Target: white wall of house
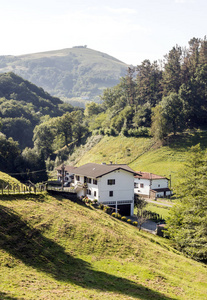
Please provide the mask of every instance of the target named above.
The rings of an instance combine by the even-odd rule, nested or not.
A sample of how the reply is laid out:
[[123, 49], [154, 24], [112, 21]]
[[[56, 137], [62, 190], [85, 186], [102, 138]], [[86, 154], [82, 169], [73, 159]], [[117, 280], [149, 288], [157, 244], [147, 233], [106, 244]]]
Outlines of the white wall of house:
[[140, 194], [149, 196], [151, 187], [150, 186], [150, 180], [146, 179], [134, 178], [134, 193], [136, 194]]
[[[121, 204], [131, 204], [131, 215], [133, 214], [134, 206], [134, 177], [133, 173], [128, 172], [124, 170], [117, 170], [107, 174], [101, 177], [97, 178], [97, 184], [94, 184], [94, 179], [96, 178], [91, 178], [91, 183], [87, 182], [87, 189], [80, 188], [76, 188], [77, 193], [78, 197], [85, 196], [92, 200], [97, 199], [99, 203], [111, 205], [115, 205], [116, 207]], [[74, 186], [77, 187], [79, 182], [80, 184], [84, 184], [84, 176], [80, 176], [78, 181], [76, 175], [74, 178]]]
[[168, 180], [165, 178], [161, 179], [153, 179], [152, 182], [151, 189], [166, 188], [168, 187]]
[[[135, 176], [134, 181], [134, 192], [135, 194], [139, 194], [145, 196], [150, 196], [150, 190], [161, 189], [169, 188], [168, 187], [168, 179], [164, 178], [156, 179], [150, 179], [136, 178]], [[164, 192], [162, 191], [158, 191], [155, 196], [158, 197], [162, 197], [164, 196]], [[170, 196], [171, 195], [171, 191], [166, 191], [166, 196]]]

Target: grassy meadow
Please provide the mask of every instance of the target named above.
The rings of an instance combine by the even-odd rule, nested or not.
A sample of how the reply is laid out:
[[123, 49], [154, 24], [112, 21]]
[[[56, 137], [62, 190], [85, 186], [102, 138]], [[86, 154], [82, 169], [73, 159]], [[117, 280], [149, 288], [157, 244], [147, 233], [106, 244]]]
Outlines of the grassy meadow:
[[205, 265], [187, 258], [172, 248], [169, 240], [140, 231], [135, 227], [112, 217], [97, 208], [46, 194], [38, 195], [0, 196], [0, 299], [80, 299], [123, 299], [162, 300], [183, 299], [187, 300], [198, 299], [206, 299], [207, 289], [207, 269]]
[[[121, 136], [114, 137], [110, 136], [105, 136], [93, 147], [86, 146], [76, 150], [78, 154], [74, 161], [78, 167], [79, 166], [89, 162], [101, 163], [103, 162], [110, 163], [110, 161], [118, 164], [122, 163], [127, 164], [135, 171], [144, 171], [153, 173], [171, 178], [172, 182], [172, 187], [177, 183], [180, 178], [180, 173], [182, 173], [182, 169], [187, 159], [190, 147], [200, 143], [203, 149], [207, 149], [207, 131], [196, 131], [188, 132], [175, 136], [170, 136], [165, 146], [154, 143], [153, 138], [137, 138]], [[86, 151], [88, 147], [89, 151]]]

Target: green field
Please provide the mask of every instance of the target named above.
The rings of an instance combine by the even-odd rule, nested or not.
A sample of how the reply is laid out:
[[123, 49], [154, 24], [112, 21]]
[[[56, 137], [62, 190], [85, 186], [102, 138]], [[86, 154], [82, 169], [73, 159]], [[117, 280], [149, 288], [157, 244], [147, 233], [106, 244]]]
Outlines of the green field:
[[53, 197], [46, 194], [37, 196], [33, 195], [19, 196], [5, 196], [0, 198], [0, 299], [98, 299], [140, 299], [144, 300], [153, 299], [165, 300], [178, 299], [206, 299], [207, 289], [207, 269], [205, 265], [185, 257], [172, 248], [169, 240], [140, 231], [133, 226], [112, 217], [100, 210], [93, 207], [89, 207], [60, 197]]
[[[95, 144], [92, 148], [87, 146], [81, 148], [82, 152], [78, 148], [77, 151], [78, 154], [75, 163], [79, 166], [89, 162], [101, 163], [103, 162], [110, 163], [110, 161], [117, 164], [121, 163], [128, 164], [134, 171], [144, 171], [153, 173], [171, 178], [172, 182], [172, 187], [177, 183], [180, 178], [180, 174], [188, 157], [188, 152], [190, 147], [200, 143], [203, 149], [207, 149], [207, 132], [198, 130], [181, 134], [175, 137], [171, 136], [164, 146], [154, 143], [153, 138], [137, 138], [120, 136], [114, 137], [108, 136], [104, 136], [99, 143]], [[86, 148], [90, 149], [88, 152]]]

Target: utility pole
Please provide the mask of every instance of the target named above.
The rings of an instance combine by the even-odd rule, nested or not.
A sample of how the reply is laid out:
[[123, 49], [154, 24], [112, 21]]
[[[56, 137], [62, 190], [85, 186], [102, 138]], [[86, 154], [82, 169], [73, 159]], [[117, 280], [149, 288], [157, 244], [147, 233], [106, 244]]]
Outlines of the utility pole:
[[65, 170], [65, 166], [63, 163], [61, 167], [62, 179], [62, 191], [64, 187], [64, 182]]

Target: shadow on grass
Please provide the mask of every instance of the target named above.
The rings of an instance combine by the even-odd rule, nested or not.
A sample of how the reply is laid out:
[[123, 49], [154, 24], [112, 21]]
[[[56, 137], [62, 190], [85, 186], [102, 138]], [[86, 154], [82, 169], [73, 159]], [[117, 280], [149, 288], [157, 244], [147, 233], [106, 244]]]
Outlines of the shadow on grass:
[[21, 299], [19, 298], [14, 297], [10, 296], [6, 293], [2, 292], [0, 292], [0, 299], [3, 300], [21, 300], [22, 298]]
[[[19, 259], [25, 264], [45, 273], [59, 281], [73, 283], [87, 289], [94, 289], [105, 292], [113, 292], [122, 294], [128, 297], [133, 297], [145, 300], [152, 299], [167, 300], [174, 299], [172, 298], [166, 297], [161, 294], [129, 280], [109, 274], [104, 272], [93, 270], [90, 264], [80, 259], [72, 257], [71, 255], [65, 252], [64, 248], [42, 235], [40, 231], [30, 227], [17, 215], [11, 210], [3, 206], [0, 206], [0, 247], [18, 259]], [[6, 295], [4, 299], [15, 299]]]
[[194, 131], [191, 133], [189, 132], [178, 134], [175, 136], [173, 136], [173, 135], [169, 137], [169, 147], [173, 149], [176, 149], [182, 151], [186, 151], [186, 149], [196, 145], [199, 143], [200, 143], [201, 149], [205, 149], [207, 144], [207, 132], [206, 130], [204, 131]]

